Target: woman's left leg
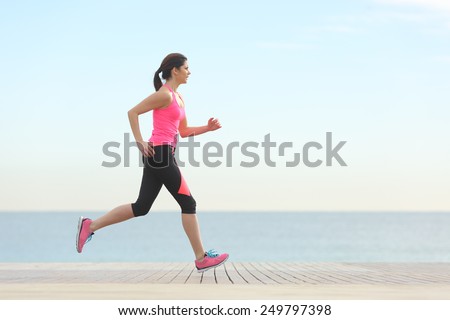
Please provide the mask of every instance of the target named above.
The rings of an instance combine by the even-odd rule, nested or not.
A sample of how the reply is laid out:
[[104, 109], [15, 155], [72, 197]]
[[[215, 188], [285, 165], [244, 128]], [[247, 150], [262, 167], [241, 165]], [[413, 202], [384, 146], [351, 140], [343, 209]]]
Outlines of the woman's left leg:
[[182, 217], [182, 224], [197, 259], [202, 259], [205, 253], [205, 251], [201, 240], [200, 229], [196, 214], [196, 202], [191, 194], [183, 177], [177, 165], [173, 162], [168, 162], [171, 164], [166, 167], [158, 169], [159, 173], [159, 178], [167, 189], [178, 203], [181, 209]]
[[182, 224], [186, 234], [189, 240], [197, 260], [203, 259], [205, 252], [201, 239], [200, 230], [196, 214], [188, 214], [182, 213]]
[[201, 272], [214, 268], [224, 263], [228, 258], [228, 254], [224, 253], [219, 255], [212, 250], [205, 252], [201, 239], [200, 230], [196, 214], [196, 202], [191, 193], [183, 177], [172, 153], [168, 153], [169, 162], [164, 166], [159, 168], [158, 176], [160, 180], [166, 187], [178, 203], [181, 209], [182, 215], [182, 224], [194, 252], [196, 258], [195, 263], [197, 270]]

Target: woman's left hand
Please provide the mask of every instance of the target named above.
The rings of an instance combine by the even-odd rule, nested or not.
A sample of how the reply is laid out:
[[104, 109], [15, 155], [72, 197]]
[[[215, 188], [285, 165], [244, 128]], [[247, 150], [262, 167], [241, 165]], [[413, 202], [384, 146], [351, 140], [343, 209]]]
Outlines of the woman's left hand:
[[208, 123], [207, 128], [208, 126], [208, 131], [214, 131], [222, 127], [218, 119], [214, 118], [210, 118], [208, 121]]

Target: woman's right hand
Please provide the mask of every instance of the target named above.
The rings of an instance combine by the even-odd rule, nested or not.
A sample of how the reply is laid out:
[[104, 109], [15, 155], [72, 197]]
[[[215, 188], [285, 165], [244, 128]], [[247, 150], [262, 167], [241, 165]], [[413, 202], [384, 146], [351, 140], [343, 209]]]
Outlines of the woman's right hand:
[[152, 144], [146, 141], [139, 141], [141, 142], [137, 142], [138, 147], [142, 154], [146, 157], [151, 157], [154, 155], [154, 151], [153, 146]]

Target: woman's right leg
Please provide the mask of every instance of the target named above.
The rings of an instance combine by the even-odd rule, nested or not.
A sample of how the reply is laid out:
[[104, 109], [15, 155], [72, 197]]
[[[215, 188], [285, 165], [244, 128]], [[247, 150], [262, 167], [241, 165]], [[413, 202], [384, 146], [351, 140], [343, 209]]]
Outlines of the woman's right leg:
[[132, 203], [118, 206], [99, 218], [91, 222], [90, 227], [91, 232], [94, 232], [104, 227], [114, 224], [122, 222], [135, 217], [132, 208]]
[[90, 240], [95, 231], [110, 225], [128, 220], [134, 217], [142, 216], [148, 213], [162, 186], [162, 182], [155, 176], [154, 170], [148, 167], [146, 161], [145, 164], [139, 195], [135, 203], [118, 206], [96, 220], [92, 220], [84, 217], [80, 217], [78, 224], [76, 239], [76, 247], [78, 252], [81, 253], [86, 242]]
[[[163, 183], [157, 178], [152, 169], [147, 166], [144, 169], [138, 198], [135, 203], [126, 204], [116, 207], [101, 217], [91, 222], [90, 226], [90, 230], [94, 232], [102, 228], [113, 224], [122, 222], [138, 216], [142, 216], [147, 214], [160, 191]], [[145, 157], [143, 161], [146, 161]]]

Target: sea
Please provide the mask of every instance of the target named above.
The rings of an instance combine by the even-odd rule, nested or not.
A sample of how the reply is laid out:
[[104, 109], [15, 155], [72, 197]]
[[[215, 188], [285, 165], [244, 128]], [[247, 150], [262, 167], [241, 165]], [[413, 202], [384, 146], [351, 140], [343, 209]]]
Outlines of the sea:
[[[198, 214], [204, 248], [230, 253], [230, 261], [251, 262], [269, 261], [286, 262], [450, 262], [450, 213], [440, 212], [207, 212]], [[75, 242], [77, 222], [80, 215], [97, 219], [103, 212], [0, 212], [0, 262], [165, 262], [190, 261], [195, 258], [181, 224], [180, 212], [151, 212], [146, 216], [133, 219], [98, 230], [86, 245], [82, 254], [76, 253]]]

